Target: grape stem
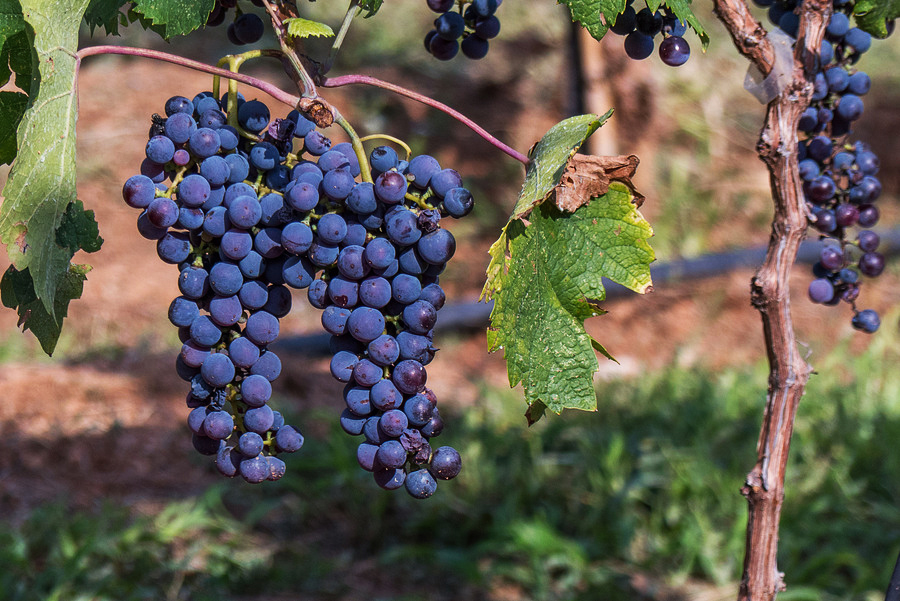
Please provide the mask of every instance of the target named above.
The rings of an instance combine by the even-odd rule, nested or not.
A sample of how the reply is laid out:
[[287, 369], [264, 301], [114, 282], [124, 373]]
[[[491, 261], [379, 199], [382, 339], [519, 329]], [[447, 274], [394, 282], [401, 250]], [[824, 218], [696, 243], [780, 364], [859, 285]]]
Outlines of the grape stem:
[[298, 106], [301, 99], [280, 89], [269, 83], [251, 76], [236, 73], [200, 62], [163, 52], [149, 49], [120, 46], [101, 45], [83, 48], [76, 53], [77, 60], [76, 71], [80, 66], [81, 61], [84, 57], [107, 54], [113, 54], [135, 56], [163, 61], [242, 83], [264, 92], [273, 98], [293, 108]]
[[363, 181], [369, 183], [374, 183], [362, 141], [352, 126], [339, 112], [336, 108], [332, 107], [335, 120], [350, 138], [351, 144], [359, 162]]
[[353, 20], [361, 11], [358, 0], [351, 0], [350, 4], [342, 22], [341, 26], [336, 36], [328, 57], [321, 69], [320, 73], [324, 75], [330, 70]]
[[471, 129], [489, 143], [527, 167], [531, 163], [529, 158], [502, 142], [476, 123], [458, 111], [440, 102], [421, 94], [391, 83], [369, 76], [358, 74], [351, 74], [332, 78], [323, 78], [320, 83], [321, 87], [332, 88], [360, 84], [381, 88], [411, 99], [441, 111], [457, 120]]
[[263, 4], [270, 17], [283, 53], [282, 60], [292, 68], [288, 73], [296, 76], [296, 82], [300, 88], [303, 96], [307, 98], [317, 98], [318, 94], [313, 79], [305, 68], [296, 48], [288, 44], [289, 37], [283, 23], [281, 16], [269, 0], [263, 0]]

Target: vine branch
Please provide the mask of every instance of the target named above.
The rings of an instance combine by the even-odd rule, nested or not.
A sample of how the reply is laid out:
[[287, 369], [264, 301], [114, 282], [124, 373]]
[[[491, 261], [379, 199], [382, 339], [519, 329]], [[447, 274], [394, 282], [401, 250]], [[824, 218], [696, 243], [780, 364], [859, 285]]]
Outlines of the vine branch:
[[445, 104], [421, 94], [391, 83], [369, 76], [358, 74], [353, 74], [330, 78], [323, 78], [319, 85], [326, 88], [333, 88], [357, 84], [368, 85], [381, 88], [411, 99], [441, 111], [457, 120], [468, 127], [485, 140], [503, 152], [526, 166], [530, 163], [530, 159], [501, 141], [466, 116]]
[[[751, 281], [751, 302], [761, 315], [770, 370], [766, 405], [757, 450], [757, 462], [747, 476], [741, 492], [747, 498], [749, 510], [743, 571], [738, 594], [738, 601], [773, 601], [779, 591], [784, 590], [784, 575], [777, 568], [777, 550], [780, 515], [784, 497], [784, 482], [792, 432], [798, 406], [812, 369], [800, 354], [796, 342], [790, 309], [789, 284], [791, 269], [807, 227], [807, 210], [798, 169], [797, 151], [799, 117], [810, 104], [816, 60], [831, 11], [831, 0], [804, 0], [801, 8], [799, 34], [794, 53], [794, 65], [791, 82], [769, 105], [757, 147], [758, 155], [768, 168], [774, 208], [772, 231], [765, 261]], [[714, 0], [715, 12], [728, 30], [737, 49], [765, 74], [774, 66], [774, 50], [763, 27], [750, 13], [745, 0]]]
[[237, 81], [258, 89], [283, 103], [292, 107], [297, 107], [301, 102], [300, 98], [284, 91], [269, 83], [251, 76], [233, 72], [229, 70], [213, 66], [197, 61], [159, 51], [141, 48], [136, 48], [121, 46], [102, 45], [83, 48], [76, 53], [78, 68], [83, 58], [96, 55], [109, 54], [127, 55], [153, 59], [171, 63], [224, 78]]

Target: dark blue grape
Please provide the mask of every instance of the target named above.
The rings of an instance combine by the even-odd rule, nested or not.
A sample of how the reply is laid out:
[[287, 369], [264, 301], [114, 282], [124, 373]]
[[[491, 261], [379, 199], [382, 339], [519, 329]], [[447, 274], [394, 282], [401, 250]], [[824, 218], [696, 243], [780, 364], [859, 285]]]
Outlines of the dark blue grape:
[[408, 474], [405, 480], [405, 486], [408, 493], [415, 498], [420, 499], [424, 499], [430, 497], [435, 493], [437, 486], [436, 481], [427, 469], [421, 469]]
[[321, 243], [315, 240], [311, 245], [308, 251], [308, 258], [311, 263], [319, 267], [328, 267], [336, 262], [340, 249], [338, 246]]
[[167, 228], [173, 225], [177, 222], [179, 215], [179, 207], [174, 201], [168, 198], [162, 197], [152, 201], [147, 209], [147, 217], [151, 224], [159, 228]]
[[203, 159], [214, 155], [219, 150], [221, 143], [218, 133], [214, 130], [206, 127], [201, 127], [192, 133], [189, 140], [188, 145], [191, 154], [195, 157]]
[[292, 426], [282, 426], [276, 434], [275, 439], [276, 446], [280, 451], [287, 452], [295, 452], [302, 447], [304, 440], [303, 436]]
[[[397, 167], [399, 160], [397, 153], [394, 149], [388, 146], [377, 146], [370, 154], [369, 158], [372, 169], [382, 173], [387, 172]], [[457, 35], [450, 39], [456, 39]], [[458, 13], [453, 13], [458, 15]]]
[[423, 236], [419, 239], [416, 246], [419, 256], [428, 263], [434, 265], [441, 265], [447, 262], [455, 254], [456, 244], [455, 239], [449, 231], [443, 229], [439, 229]]
[[394, 299], [403, 304], [410, 304], [418, 300], [421, 293], [421, 284], [418, 278], [405, 274], [401, 274], [394, 277], [392, 284], [392, 294]]
[[123, 196], [125, 203], [134, 208], [146, 208], [152, 203], [155, 197], [156, 189], [154, 183], [149, 177], [142, 175], [134, 175], [127, 180], [123, 187]]
[[292, 297], [291, 293], [284, 285], [272, 284], [267, 289], [267, 299], [266, 303], [263, 307], [263, 311], [271, 314], [278, 318], [282, 318], [289, 314], [292, 304]]
[[349, 309], [333, 306], [328, 306], [323, 312], [321, 320], [325, 330], [335, 336], [339, 336], [345, 333], [347, 321], [351, 313]]
[[403, 396], [391, 380], [383, 379], [370, 388], [370, 401], [375, 408], [381, 411], [385, 411], [400, 408], [403, 402]]
[[210, 353], [209, 349], [198, 345], [189, 339], [187, 342], [183, 343], [181, 354], [182, 361], [190, 367], [199, 368], [204, 360]]
[[634, 31], [636, 23], [636, 13], [633, 7], [629, 5], [625, 7], [624, 11], [616, 17], [614, 24], [610, 28], [611, 31], [617, 35], [624, 36]]
[[258, 347], [248, 339], [244, 337], [238, 337], [231, 341], [228, 347], [229, 356], [237, 367], [244, 369], [249, 369], [257, 362], [260, 356], [260, 351]]
[[238, 154], [231, 154], [226, 156], [224, 160], [228, 163], [229, 169], [229, 176], [227, 181], [233, 184], [241, 183], [249, 177], [249, 173], [250, 165], [248, 161], [245, 157]]
[[462, 35], [465, 29], [465, 23], [463, 17], [459, 13], [453, 12], [446, 12], [438, 17], [434, 22], [434, 27], [439, 37], [447, 40], [454, 41]]
[[371, 387], [383, 378], [383, 368], [379, 366], [367, 359], [361, 359], [355, 365], [352, 370], [352, 376], [355, 382], [361, 386], [366, 387]]
[[279, 326], [278, 319], [273, 315], [264, 311], [260, 311], [250, 315], [245, 325], [244, 334], [250, 341], [259, 346], [264, 346], [269, 344], [275, 340], [279, 333]]
[[434, 307], [426, 301], [421, 300], [417, 300], [403, 309], [402, 318], [404, 323], [411, 332], [418, 334], [425, 334], [433, 328], [436, 322], [437, 313]]
[[866, 252], [861, 257], [858, 264], [860, 272], [869, 277], [876, 277], [881, 274], [884, 268], [885, 262], [883, 255], [877, 252]]
[[282, 366], [281, 362], [277, 355], [271, 351], [266, 351], [261, 353], [259, 360], [255, 363], [251, 369], [251, 374], [256, 374], [261, 375], [271, 382], [275, 380], [281, 372]]
[[166, 121], [165, 128], [165, 135], [171, 139], [174, 143], [179, 144], [187, 143], [197, 127], [196, 122], [189, 114], [178, 112], [169, 117]]
[[400, 350], [396, 339], [392, 336], [384, 334], [369, 343], [367, 348], [369, 360], [378, 365], [384, 367], [392, 364], [399, 358]]
[[412, 360], [402, 360], [394, 368], [392, 372], [391, 379], [398, 391], [406, 395], [412, 395], [422, 391], [425, 385], [427, 377], [426, 371], [420, 362]]
[[461, 472], [461, 458], [458, 452], [454, 448], [447, 446], [443, 446], [434, 451], [431, 462], [430, 471], [436, 478], [447, 480], [454, 478]]
[[255, 457], [264, 451], [264, 441], [260, 434], [253, 432], [245, 432], [238, 438], [238, 450], [247, 457]]
[[405, 177], [397, 171], [388, 171], [378, 176], [375, 181], [374, 186], [374, 192], [377, 198], [386, 204], [391, 205], [400, 203], [405, 197], [408, 187], [408, 183]]
[[485, 57], [489, 50], [489, 41], [477, 35], [467, 35], [460, 44], [461, 51], [468, 59], [478, 60]]
[[294, 288], [300, 289], [308, 287], [314, 279], [315, 275], [315, 269], [311, 263], [306, 258], [298, 256], [290, 256], [284, 263], [282, 272], [284, 283]]
[[334, 305], [344, 308], [352, 308], [357, 305], [359, 298], [359, 284], [355, 281], [350, 280], [343, 277], [335, 277], [328, 282], [328, 297]]
[[148, 142], [145, 151], [148, 159], [158, 164], [164, 164], [172, 160], [174, 156], [175, 148], [174, 144], [171, 139], [165, 136], [160, 135], [152, 137]]
[[177, 113], [184, 113], [190, 116], [194, 111], [193, 103], [188, 98], [181, 96], [175, 96], [168, 99], [165, 104], [165, 112], [168, 118]]
[[231, 296], [217, 296], [210, 300], [209, 307], [210, 316], [214, 323], [223, 327], [227, 327], [236, 324], [241, 317], [243, 312], [243, 308], [237, 295]]
[[241, 396], [243, 401], [250, 407], [261, 407], [271, 398], [272, 390], [272, 386], [266, 378], [260, 375], [250, 375], [241, 382]]
[[385, 231], [389, 240], [400, 246], [408, 246], [416, 243], [422, 235], [422, 233], [418, 226], [418, 222], [416, 214], [405, 208], [398, 208], [389, 212], [385, 218]]
[[366, 306], [378, 309], [382, 308], [390, 302], [392, 297], [392, 288], [390, 282], [384, 278], [380, 277], [371, 277], [362, 281], [359, 285], [359, 299]]
[[319, 309], [323, 309], [327, 306], [328, 300], [328, 284], [322, 280], [316, 279], [310, 286], [307, 291], [308, 300], [312, 306]]
[[433, 404], [421, 394], [416, 394], [405, 401], [403, 405], [403, 411], [407, 418], [409, 425], [416, 428], [426, 425], [431, 419], [433, 408]]
[[234, 379], [235, 373], [235, 366], [227, 355], [220, 353], [212, 353], [205, 360], [201, 368], [201, 374], [204, 380], [213, 387], [222, 387], [229, 383]]
[[199, 315], [199, 307], [195, 301], [184, 297], [176, 297], [169, 306], [168, 316], [171, 323], [177, 327], [183, 327], [190, 326]]
[[852, 324], [855, 329], [868, 333], [874, 333], [880, 326], [880, 318], [875, 310], [867, 309], [856, 314], [852, 319]]
[[367, 471], [373, 471], [374, 467], [375, 457], [380, 446], [368, 443], [363, 443], [359, 445], [357, 452], [357, 459], [361, 468]]
[[316, 130], [311, 130], [304, 138], [304, 146], [307, 152], [315, 156], [320, 156], [329, 150], [332, 145], [331, 140]]
[[683, 37], [676, 35], [670, 35], [661, 42], [659, 48], [659, 56], [663, 63], [669, 66], [679, 66], [684, 64], [690, 58], [690, 47], [687, 41]]
[[270, 118], [270, 114], [268, 109], [264, 103], [256, 100], [250, 100], [241, 105], [238, 110], [238, 122], [244, 129], [257, 134], [265, 129], [268, 125]]
[[347, 407], [354, 415], [361, 416], [366, 416], [371, 414], [370, 390], [359, 386], [351, 386], [345, 390], [344, 397]]
[[213, 291], [220, 295], [227, 296], [237, 294], [243, 284], [243, 275], [237, 265], [231, 263], [219, 262], [212, 267], [209, 273], [209, 285]]
[[361, 435], [365, 423], [365, 419], [356, 415], [348, 409], [344, 409], [340, 417], [340, 425], [345, 432], [351, 435]]
[[224, 233], [221, 240], [220, 251], [223, 256], [234, 261], [239, 261], [248, 256], [252, 249], [252, 237], [246, 230], [232, 228]]
[[385, 325], [384, 317], [380, 311], [369, 307], [358, 307], [352, 311], [347, 320], [347, 331], [356, 339], [367, 344], [378, 337], [383, 333]]
[[460, 218], [465, 216], [470, 213], [474, 205], [474, 200], [472, 195], [467, 189], [459, 187], [460, 188], [452, 188], [445, 193], [443, 200], [443, 208], [451, 217]]

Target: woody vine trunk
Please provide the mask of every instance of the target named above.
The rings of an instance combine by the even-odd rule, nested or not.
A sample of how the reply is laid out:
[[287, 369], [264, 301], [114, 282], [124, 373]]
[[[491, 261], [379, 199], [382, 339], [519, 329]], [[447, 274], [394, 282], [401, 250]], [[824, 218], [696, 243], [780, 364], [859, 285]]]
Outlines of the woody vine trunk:
[[[784, 482], [795, 416], [812, 368], [798, 352], [791, 315], [789, 284], [792, 266], [807, 228], [807, 211], [798, 170], [797, 147], [797, 125], [802, 112], [809, 106], [817, 56], [831, 11], [831, 0], [804, 0], [801, 9], [799, 35], [794, 51], [794, 67], [789, 84], [769, 104], [757, 147], [758, 155], [768, 168], [774, 206], [774, 216], [766, 260], [751, 280], [751, 302], [761, 315], [770, 371], [765, 411], [757, 448], [757, 460], [740, 491], [747, 498], [749, 511], [743, 572], [738, 593], [738, 601], [772, 601], [785, 586], [784, 575], [777, 567], [779, 521], [784, 495]], [[750, 13], [744, 0], [714, 0], [716, 15], [726, 26], [737, 49], [764, 74], [770, 73], [775, 62], [775, 51], [762, 26]]]

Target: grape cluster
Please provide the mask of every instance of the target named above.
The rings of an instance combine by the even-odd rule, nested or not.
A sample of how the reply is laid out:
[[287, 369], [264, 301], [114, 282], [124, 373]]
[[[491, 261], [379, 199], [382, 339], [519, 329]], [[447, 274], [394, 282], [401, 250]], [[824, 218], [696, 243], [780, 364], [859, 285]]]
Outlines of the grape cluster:
[[464, 0], [459, 3], [459, 11], [452, 10], [457, 4], [457, 0], [426, 0], [428, 6], [432, 11], [441, 14], [434, 20], [434, 27], [425, 37], [424, 43], [428, 52], [438, 59], [446, 61], [455, 57], [461, 49], [463, 54], [470, 59], [482, 59], [489, 51], [489, 41], [500, 33], [500, 21], [495, 15], [497, 8], [502, 4], [502, 0]]
[[454, 478], [461, 466], [459, 454], [449, 446], [432, 450], [428, 441], [444, 428], [433, 392], [425, 387], [425, 366], [435, 355], [432, 340], [436, 314], [446, 299], [437, 278], [456, 249], [454, 237], [439, 224], [442, 217], [469, 214], [474, 203], [456, 171], [443, 168], [427, 154], [402, 161], [391, 147], [374, 148], [366, 180], [351, 143], [334, 144], [298, 111], [272, 121], [267, 106], [256, 100], [202, 93], [192, 99], [176, 96], [165, 102], [166, 119], [155, 116], [140, 173], [128, 179], [122, 192], [127, 205], [143, 210], [137, 220], [140, 235], [157, 242], [157, 253], [164, 262], [178, 265], [180, 296], [170, 305], [169, 316], [184, 343], [175, 366], [179, 375], [190, 383], [188, 423], [198, 452], [216, 456], [216, 467], [227, 477], [239, 474], [252, 483], [281, 478], [286, 467], [277, 454], [299, 450], [304, 438], [267, 404], [282, 363], [269, 347], [279, 335], [279, 319], [289, 314], [292, 302], [291, 289], [307, 289], [310, 303], [323, 310], [322, 324], [332, 335], [332, 374], [347, 385], [341, 425], [348, 433], [366, 436], [358, 452], [359, 463], [387, 490], [404, 486], [413, 497], [426, 498], [435, 492], [436, 480]]
[[[237, 7], [237, 0], [216, 0], [212, 11], [207, 19], [207, 26], [218, 26], [225, 22], [228, 10], [234, 8], [236, 13], [233, 22], [229, 24], [226, 34], [230, 42], [236, 45], [244, 45], [256, 43], [262, 38], [264, 31], [264, 22], [258, 15], [251, 13], [241, 13]], [[251, 0], [254, 5], [260, 7], [264, 6], [262, 0]]]
[[[871, 45], [871, 36], [850, 24], [851, 4], [845, 0], [837, 0], [820, 52], [811, 105], [800, 117], [798, 128], [801, 139], [799, 147], [799, 169], [812, 227], [819, 231], [824, 242], [808, 293], [813, 302], [834, 306], [844, 300], [853, 307], [852, 327], [871, 334], [879, 328], [880, 320], [876, 312], [870, 309], [858, 311], [855, 304], [860, 292], [860, 274], [874, 278], [884, 270], [884, 256], [877, 251], [880, 242], [878, 234], [870, 230], [879, 220], [879, 211], [875, 203], [883, 189], [878, 177], [879, 159], [865, 143], [848, 140], [853, 124], [863, 113], [863, 97], [869, 90], [871, 83], [869, 75], [853, 66]], [[790, 0], [785, 3], [777, 2], [769, 6], [769, 17], [787, 33], [796, 37], [798, 24], [796, 12], [800, 3]]]
[[634, 60], [643, 60], [653, 53], [655, 36], [659, 35], [663, 38], [659, 45], [659, 55], [664, 64], [675, 67], [684, 64], [690, 56], [690, 46], [683, 36], [686, 31], [686, 22], [679, 20], [666, 6], [661, 10], [652, 10], [646, 6], [638, 11], [632, 6], [633, 0], [629, 1], [623, 12], [617, 16], [614, 24], [610, 26], [610, 31], [621, 36], [625, 36], [624, 47], [626, 54]]

